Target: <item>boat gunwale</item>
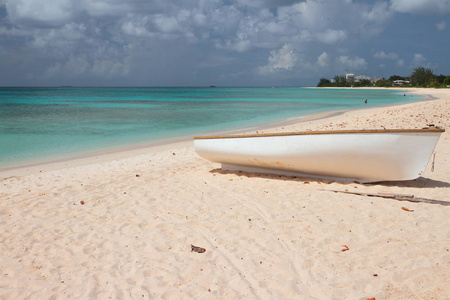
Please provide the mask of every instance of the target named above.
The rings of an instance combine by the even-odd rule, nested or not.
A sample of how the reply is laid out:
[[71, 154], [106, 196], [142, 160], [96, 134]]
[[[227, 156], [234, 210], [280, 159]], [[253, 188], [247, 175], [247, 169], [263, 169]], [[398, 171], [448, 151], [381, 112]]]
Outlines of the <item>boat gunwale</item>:
[[370, 133], [368, 134], [377, 133], [427, 133], [436, 132], [440, 133], [445, 132], [445, 128], [433, 127], [417, 129], [372, 129], [350, 130], [340, 130], [318, 131], [306, 131], [294, 132], [272, 133], [241, 134], [235, 135], [228, 135], [206, 136], [198, 136], [194, 137], [194, 140], [211, 139], [241, 138], [258, 137], [267, 137], [286, 136], [309, 135], [337, 134], [351, 134]]

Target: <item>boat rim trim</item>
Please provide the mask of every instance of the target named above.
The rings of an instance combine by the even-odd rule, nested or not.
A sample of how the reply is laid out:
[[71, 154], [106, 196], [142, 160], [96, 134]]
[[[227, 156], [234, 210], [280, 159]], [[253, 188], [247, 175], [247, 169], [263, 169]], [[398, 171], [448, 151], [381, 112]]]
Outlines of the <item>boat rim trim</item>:
[[236, 138], [261, 137], [282, 136], [308, 135], [336, 134], [347, 134], [370, 133], [422, 133], [429, 132], [440, 133], [445, 132], [445, 128], [433, 127], [427, 127], [422, 129], [373, 129], [351, 130], [341, 130], [319, 131], [308, 131], [294, 132], [272, 133], [264, 133], [248, 134], [228, 135], [206, 136], [197, 136], [193, 139], [213, 139]]

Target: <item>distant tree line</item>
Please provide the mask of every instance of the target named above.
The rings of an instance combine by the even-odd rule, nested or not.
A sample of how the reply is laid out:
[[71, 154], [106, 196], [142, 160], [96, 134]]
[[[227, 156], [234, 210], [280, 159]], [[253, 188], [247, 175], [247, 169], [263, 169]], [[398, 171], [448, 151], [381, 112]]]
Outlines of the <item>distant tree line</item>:
[[[365, 79], [356, 81], [352, 80], [347, 80], [345, 76], [335, 76], [332, 81], [322, 77], [316, 87], [373, 87], [371, 86], [380, 87], [404, 86], [413, 87], [434, 87], [432, 88], [446, 87], [450, 87], [450, 76], [433, 74], [432, 70], [424, 67], [416, 67], [409, 77], [405, 77], [394, 75], [388, 78], [390, 79], [382, 78], [376, 81], [372, 81]], [[408, 83], [401, 83], [403, 82], [410, 82]], [[397, 84], [393, 83], [397, 81]]]

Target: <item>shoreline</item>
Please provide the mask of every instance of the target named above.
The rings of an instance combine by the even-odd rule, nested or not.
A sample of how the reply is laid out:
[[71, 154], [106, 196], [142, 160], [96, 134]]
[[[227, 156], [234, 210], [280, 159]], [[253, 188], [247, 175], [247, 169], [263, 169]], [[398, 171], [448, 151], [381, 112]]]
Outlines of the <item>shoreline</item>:
[[[0, 179], [0, 217], [2, 228], [0, 232], [1, 299], [69, 298], [74, 299], [197, 299], [369, 299], [446, 299], [450, 293], [447, 277], [450, 272], [450, 228], [448, 224], [450, 205], [419, 203], [367, 196], [367, 194], [398, 194], [449, 202], [450, 176], [450, 90], [432, 93], [439, 99], [402, 105], [348, 111], [340, 115], [267, 129], [273, 132], [336, 130], [367, 128], [418, 128], [431, 122], [446, 129], [442, 134], [436, 147], [435, 163], [429, 163], [423, 175], [415, 180], [366, 184], [320, 179], [225, 171], [219, 165], [198, 157], [190, 141], [137, 155], [20, 176]], [[191, 252], [191, 245], [205, 249], [203, 253]]]
[[[193, 145], [193, 135], [183, 137], [129, 145], [99, 150], [94, 150], [76, 154], [41, 160], [26, 163], [16, 164], [4, 167], [0, 167], [0, 178], [6, 178], [14, 176], [21, 176], [56, 170], [105, 162], [111, 160], [116, 160], [144, 154], [150, 152], [156, 152], [171, 149], [177, 149], [184, 146]], [[412, 104], [410, 103], [395, 104], [368, 108], [360, 108], [349, 110], [342, 110], [325, 112], [297, 118], [292, 118], [282, 121], [236, 129], [209, 133], [204, 135], [215, 135], [238, 134], [252, 132], [257, 132], [271, 129], [275, 130], [282, 127], [294, 125], [300, 123], [340, 116], [350, 111], [368, 110], [385, 107], [392, 107]], [[415, 103], [434, 100], [430, 94], [416, 93], [415, 94], [430, 98]], [[402, 88], [391, 88], [397, 90], [415, 93]], [[338, 89], [352, 89], [343, 87]], [[378, 89], [387, 89], [385, 88], [375, 88]]]
[[[142, 155], [151, 152], [157, 152], [185, 147], [193, 146], [193, 136], [187, 136], [185, 137], [176, 138], [139, 144], [135, 144], [114, 148], [110, 148], [103, 150], [93, 151], [51, 159], [21, 164], [4, 167], [0, 167], [0, 179], [16, 176], [21, 176], [75, 167], [107, 162], [107, 161], [116, 160]], [[334, 111], [316, 114], [298, 118], [263, 125], [224, 131], [208, 133], [207, 135], [222, 135], [243, 134], [255, 132], [261, 132], [265, 130], [275, 130], [287, 126], [294, 126], [300, 123], [320, 120], [340, 116], [350, 111], [369, 110], [372, 108], [358, 108], [360, 109]], [[408, 105], [406, 104], [393, 104], [386, 107], [401, 105]]]

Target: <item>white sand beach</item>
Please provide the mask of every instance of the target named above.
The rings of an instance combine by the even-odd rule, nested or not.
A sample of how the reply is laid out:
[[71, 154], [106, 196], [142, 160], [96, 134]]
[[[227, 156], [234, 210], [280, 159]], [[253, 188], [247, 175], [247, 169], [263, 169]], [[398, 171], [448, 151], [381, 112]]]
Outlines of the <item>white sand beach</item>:
[[[412, 181], [365, 184], [314, 179], [222, 171], [219, 165], [200, 158], [195, 152], [192, 141], [73, 162], [62, 162], [52, 166], [41, 165], [27, 170], [10, 170], [0, 173], [0, 299], [319, 299], [450, 299], [448, 279], [450, 272], [450, 206], [410, 202], [340, 193], [333, 191], [410, 194], [420, 197], [450, 202], [450, 89], [412, 89], [407, 92], [433, 96], [435, 100], [395, 106], [351, 111], [336, 116], [261, 130], [266, 133], [308, 130], [402, 128], [421, 128], [431, 123], [446, 128], [437, 145], [434, 172], [429, 164], [423, 176]], [[191, 252], [191, 244], [206, 249], [204, 253]]]

